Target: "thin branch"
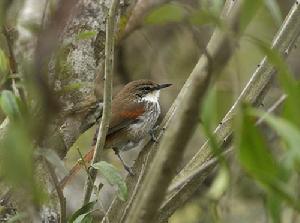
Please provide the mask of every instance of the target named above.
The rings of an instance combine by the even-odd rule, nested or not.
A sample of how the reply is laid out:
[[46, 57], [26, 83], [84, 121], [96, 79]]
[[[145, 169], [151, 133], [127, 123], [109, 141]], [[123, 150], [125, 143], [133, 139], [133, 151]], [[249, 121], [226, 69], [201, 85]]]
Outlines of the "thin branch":
[[[134, 223], [141, 222], [146, 223], [155, 222], [154, 220], [169, 185], [175, 173], [175, 171], [182, 159], [184, 150], [196, 127], [198, 122], [198, 118], [203, 99], [208, 88], [228, 62], [233, 53], [229, 47], [230, 40], [227, 32], [223, 32], [218, 27], [213, 34], [211, 39], [207, 47], [207, 54], [202, 55], [192, 72], [189, 78], [191, 81], [188, 90], [180, 102], [180, 108], [175, 113], [172, 120], [177, 120], [171, 122], [163, 137], [157, 152], [144, 179], [126, 219], [125, 223]], [[234, 33], [238, 30], [239, 26], [240, 17], [243, 1], [236, 1], [229, 17], [224, 21], [228, 26], [229, 30]]]
[[66, 221], [66, 199], [64, 196], [63, 192], [60, 187], [59, 185], [59, 181], [56, 175], [55, 171], [52, 166], [50, 162], [45, 158], [44, 160], [49, 172], [54, 186], [57, 193], [60, 205], [60, 223], [65, 223]]
[[[79, 148], [77, 146], [77, 150], [79, 154], [80, 158], [81, 159], [77, 162], [81, 162], [79, 163], [82, 164], [87, 175], [88, 179], [92, 185], [93, 183], [93, 181], [90, 175], [88, 166], [87, 165], [81, 152]], [[63, 187], [60, 182], [60, 187], [63, 188]]]
[[[220, 145], [229, 138], [232, 132], [232, 120], [237, 108], [242, 101], [258, 105], [260, 101], [262, 101], [271, 84], [275, 71], [272, 65], [268, 63], [266, 56], [261, 62], [244, 89], [234, 104], [224, 118], [222, 122], [215, 131], [215, 137]], [[178, 182], [184, 182], [186, 180], [190, 179], [190, 174], [203, 165], [212, 155], [208, 142], [206, 142], [191, 160], [176, 177], [169, 188], [169, 194], [161, 208], [161, 212], [170, 214], [181, 204], [198, 188], [201, 183], [200, 174], [197, 177], [193, 178], [178, 191], [173, 190]], [[273, 41], [272, 48], [277, 50], [285, 57], [286, 57], [299, 35], [300, 19], [300, 13], [299, 4], [297, 1], [291, 9], [282, 26]]]
[[12, 73], [14, 74], [18, 73], [18, 69], [15, 54], [13, 48], [13, 38], [11, 34], [12, 31], [6, 26], [4, 24], [3, 29], [3, 33], [6, 39], [7, 44], [9, 53], [10, 68]]
[[[111, 114], [112, 89], [113, 65], [114, 51], [115, 29], [115, 23], [119, 1], [120, 0], [113, 0], [110, 7], [107, 20], [106, 29], [105, 57], [105, 66], [104, 89], [104, 96], [103, 113], [98, 135], [92, 163], [93, 164], [97, 163], [100, 159], [105, 143], [106, 136], [109, 126], [109, 122]], [[93, 186], [97, 173], [97, 169], [91, 168], [89, 172], [91, 177], [92, 183], [87, 178], [85, 188], [83, 204], [85, 204], [89, 202], [93, 188]]]

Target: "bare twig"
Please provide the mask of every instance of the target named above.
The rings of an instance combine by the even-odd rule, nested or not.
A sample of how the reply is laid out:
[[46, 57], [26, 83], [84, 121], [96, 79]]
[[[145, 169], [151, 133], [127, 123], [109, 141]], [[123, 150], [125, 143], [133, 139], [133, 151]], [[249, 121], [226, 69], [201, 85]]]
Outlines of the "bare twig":
[[[193, 70], [190, 76], [191, 83], [188, 90], [180, 102], [180, 108], [175, 113], [172, 119], [177, 122], [171, 122], [163, 137], [158, 150], [143, 181], [136, 198], [129, 212], [125, 222], [130, 223], [145, 222], [153, 223], [168, 186], [171, 181], [177, 167], [181, 160], [185, 148], [198, 122], [198, 117], [201, 105], [205, 94], [211, 81], [215, 80], [220, 71], [227, 63], [232, 53], [229, 47], [230, 43], [227, 33], [223, 32], [217, 27], [207, 47], [208, 58], [205, 54], [201, 56], [197, 64]], [[225, 21], [228, 25], [229, 29], [236, 33], [238, 25], [243, 1], [236, 1], [235, 5], [229, 17]], [[213, 61], [213, 66], [209, 63]]]
[[[260, 65], [255, 71], [250, 80], [235, 103], [223, 119], [222, 123], [217, 128], [214, 133], [217, 140], [221, 145], [231, 134], [232, 132], [232, 119], [239, 104], [243, 101], [257, 105], [261, 101], [268, 90], [275, 72], [273, 66], [269, 64], [265, 56]], [[200, 178], [195, 177], [187, 183], [178, 191], [174, 192], [175, 185], [179, 182], [184, 182], [184, 179], [189, 179], [192, 172], [203, 165], [212, 155], [207, 141], [200, 149], [198, 152], [176, 177], [169, 188], [169, 194], [161, 208], [162, 212], [172, 213], [176, 209], [176, 205], [182, 204], [198, 187], [202, 182]], [[273, 41], [272, 47], [280, 52], [285, 57], [287, 56], [289, 51], [299, 36], [300, 18], [300, 13], [299, 4], [297, 2], [291, 9], [285, 21]]]
[[[105, 66], [104, 89], [104, 96], [103, 113], [98, 135], [92, 163], [93, 164], [99, 161], [105, 144], [106, 135], [109, 127], [109, 122], [111, 114], [112, 89], [113, 66], [114, 50], [115, 28], [115, 23], [119, 1], [120, 0], [113, 0], [109, 11], [107, 20], [106, 29], [106, 33], [105, 56]], [[85, 186], [85, 190], [83, 204], [85, 204], [89, 202], [93, 188], [93, 185], [97, 174], [97, 170], [92, 167], [89, 171], [91, 177], [92, 183], [87, 179]]]
[[63, 192], [60, 187], [59, 185], [59, 181], [56, 175], [55, 171], [50, 162], [45, 158], [44, 158], [46, 166], [47, 166], [49, 172], [54, 186], [57, 193], [60, 205], [60, 223], [65, 223], [66, 221], [66, 199], [64, 196]]

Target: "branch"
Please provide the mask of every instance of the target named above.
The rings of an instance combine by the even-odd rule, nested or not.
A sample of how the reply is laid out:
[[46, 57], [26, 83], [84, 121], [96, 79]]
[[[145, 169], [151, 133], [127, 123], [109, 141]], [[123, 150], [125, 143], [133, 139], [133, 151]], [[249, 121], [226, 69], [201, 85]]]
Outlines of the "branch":
[[[202, 171], [192, 177], [191, 174], [201, 167], [206, 161], [213, 157], [207, 140], [205, 143], [191, 160], [174, 179], [168, 190], [169, 192], [167, 197], [161, 207], [161, 213], [168, 213], [168, 217], [171, 214], [193, 194], [202, 182]], [[269, 88], [275, 73], [273, 66], [267, 62], [267, 58], [265, 56], [237, 100], [223, 119], [222, 123], [217, 127], [214, 134], [220, 145], [229, 138], [232, 132], [232, 120], [237, 108], [242, 101], [256, 105], [260, 104]], [[300, 24], [300, 13], [299, 4], [297, 1], [291, 9], [284, 22], [273, 41], [272, 48], [277, 50], [285, 57], [289, 54], [290, 50], [300, 34], [299, 30]], [[187, 182], [178, 190], [177, 186], [178, 182]]]
[[[171, 122], [163, 137], [158, 150], [154, 158], [138, 192], [136, 198], [128, 212], [125, 222], [130, 223], [142, 222], [144, 223], [153, 222], [169, 185], [175, 173], [175, 171], [182, 159], [184, 150], [198, 123], [198, 118], [203, 99], [210, 83], [214, 81], [220, 72], [225, 66], [233, 53], [230, 48], [231, 43], [227, 32], [223, 32], [218, 27], [213, 34], [211, 39], [207, 47], [207, 54], [202, 55], [192, 72], [189, 78], [191, 82], [187, 91], [180, 101], [180, 108], [174, 114], [171, 120], [177, 120]], [[235, 33], [239, 27], [240, 16], [242, 9], [243, 1], [236, 1], [229, 17], [224, 21], [228, 26], [229, 30]]]
[[60, 209], [60, 223], [62, 223], [66, 222], [66, 199], [64, 196], [63, 192], [60, 187], [59, 185], [59, 181], [55, 173], [55, 171], [52, 166], [50, 162], [45, 158], [44, 160], [48, 169], [49, 172], [54, 186], [57, 193], [58, 199], [59, 197]]
[[[204, 192], [206, 188], [204, 189], [200, 187], [203, 185], [202, 183], [207, 177], [213, 173], [212, 171], [217, 167], [218, 163], [218, 159], [215, 157], [211, 157], [210, 159], [206, 161], [200, 166], [194, 169], [193, 170], [187, 178], [181, 181], [176, 181], [176, 183], [172, 184], [172, 191], [176, 191], [179, 190], [192, 181], [197, 178], [198, 180], [198, 184], [197, 191], [201, 193], [202, 192]], [[257, 120], [255, 124], [257, 126], [261, 125], [264, 121], [267, 114], [276, 113], [278, 112], [284, 102], [287, 98], [287, 95], [284, 94], [278, 99], [269, 108], [266, 112], [266, 115]], [[178, 204], [182, 205], [186, 200], [177, 199], [176, 203], [172, 203], [172, 205], [175, 205], [175, 209], [170, 209], [172, 208], [166, 209], [167, 206], [162, 205], [158, 219], [159, 219], [159, 222], [165, 222], [178, 206]], [[222, 156], [226, 156], [230, 155], [233, 151], [233, 147], [232, 147], [231, 143], [222, 145], [223, 150], [222, 155]], [[171, 204], [168, 205], [171, 206]]]
[[[103, 113], [101, 122], [97, 138], [94, 155], [93, 157], [92, 164], [97, 163], [100, 159], [105, 143], [106, 135], [109, 127], [109, 123], [111, 114], [112, 88], [113, 66], [114, 50], [115, 28], [115, 23], [119, 1], [120, 0], [113, 0], [109, 11], [107, 20], [106, 29], [105, 56], [105, 66], [104, 89], [104, 98]], [[89, 172], [90, 177], [92, 182], [87, 178], [85, 186], [84, 199], [83, 203], [86, 204], [89, 202], [93, 188], [94, 183], [97, 173], [97, 169], [91, 168]]]

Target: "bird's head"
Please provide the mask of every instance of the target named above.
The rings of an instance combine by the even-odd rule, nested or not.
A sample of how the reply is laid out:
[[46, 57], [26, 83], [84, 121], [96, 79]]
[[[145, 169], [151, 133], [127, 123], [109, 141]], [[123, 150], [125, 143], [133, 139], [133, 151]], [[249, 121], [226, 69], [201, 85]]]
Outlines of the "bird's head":
[[137, 80], [131, 82], [124, 86], [123, 90], [119, 93], [122, 94], [129, 94], [133, 96], [138, 100], [149, 102], [158, 102], [160, 90], [167, 87], [171, 86], [171, 84], [160, 84], [153, 82], [155, 81], [147, 80]]

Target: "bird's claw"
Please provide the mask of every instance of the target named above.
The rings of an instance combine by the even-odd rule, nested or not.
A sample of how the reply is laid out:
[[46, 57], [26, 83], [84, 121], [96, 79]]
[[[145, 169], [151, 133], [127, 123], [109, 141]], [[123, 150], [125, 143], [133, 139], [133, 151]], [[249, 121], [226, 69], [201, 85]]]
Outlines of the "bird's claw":
[[156, 142], [154, 143], [158, 143], [158, 139], [155, 135], [155, 134], [159, 128], [158, 124], [157, 126], [156, 126], [149, 131], [150, 137], [151, 137], [151, 141]]
[[135, 176], [135, 174], [132, 169], [132, 168], [126, 165], [124, 165], [125, 170], [132, 176]]

